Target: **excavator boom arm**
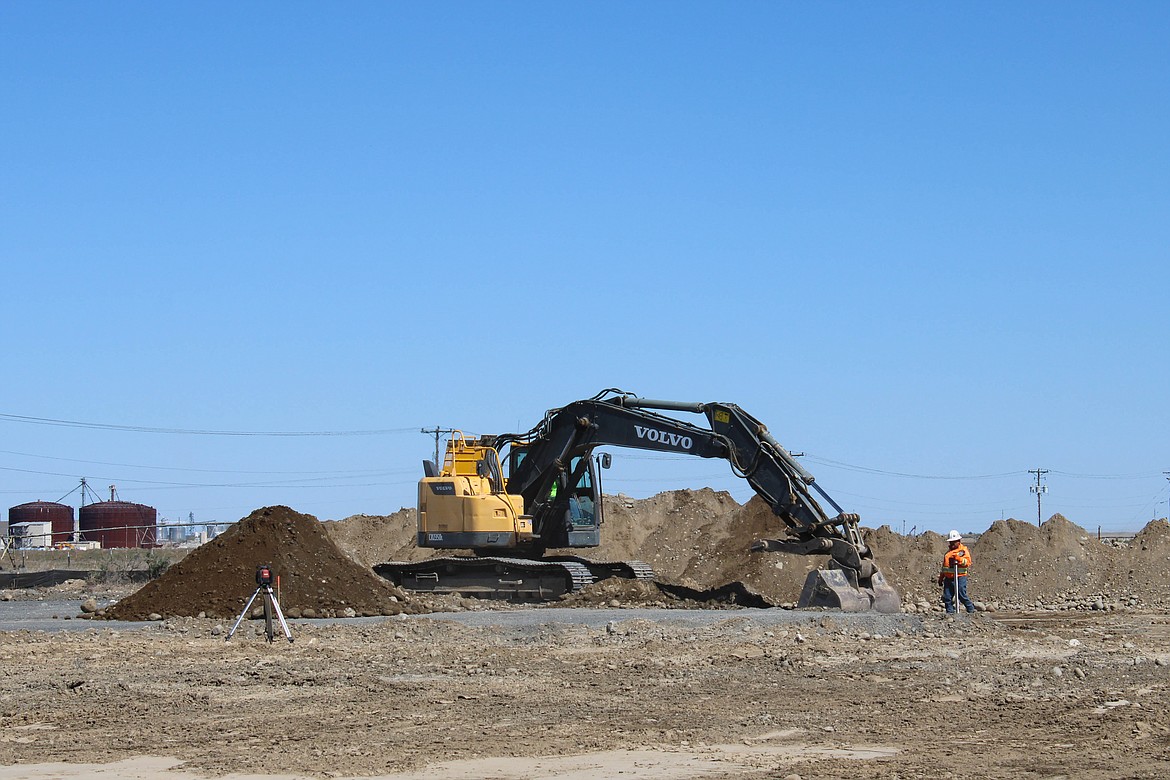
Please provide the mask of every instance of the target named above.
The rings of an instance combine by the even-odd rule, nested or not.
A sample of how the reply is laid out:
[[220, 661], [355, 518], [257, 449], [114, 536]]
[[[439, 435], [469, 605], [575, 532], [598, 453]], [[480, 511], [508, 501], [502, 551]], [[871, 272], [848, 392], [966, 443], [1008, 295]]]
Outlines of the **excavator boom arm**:
[[[496, 445], [525, 442], [526, 455], [510, 476], [509, 492], [523, 495], [537, 535], [551, 531], [561, 516], [549, 494], [554, 482], [561, 480], [575, 458], [586, 458], [597, 446], [613, 446], [726, 459], [736, 474], [744, 478], [788, 528], [791, 538], [765, 542], [758, 549], [828, 554], [838, 566], [867, 579], [873, 568], [869, 551], [860, 537], [857, 515], [846, 513], [815, 484], [815, 480], [757, 419], [732, 403], [693, 403], [645, 399], [617, 391], [608, 391], [548, 412], [538, 427], [524, 434], [506, 434], [495, 438]], [[705, 415], [709, 425], [707, 429], [661, 413], [669, 411]], [[839, 513], [831, 518], [810, 493], [815, 488]]]

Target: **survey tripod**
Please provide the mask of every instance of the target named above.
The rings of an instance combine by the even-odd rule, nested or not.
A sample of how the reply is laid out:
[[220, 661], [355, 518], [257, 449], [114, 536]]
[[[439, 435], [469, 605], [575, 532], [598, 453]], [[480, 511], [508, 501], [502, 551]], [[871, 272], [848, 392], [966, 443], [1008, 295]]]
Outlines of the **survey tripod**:
[[256, 575], [257, 588], [250, 598], [226, 637], [225, 642], [230, 640], [251, 609], [253, 604], [258, 597], [262, 598], [264, 612], [266, 637], [269, 643], [273, 642], [275, 634], [273, 620], [273, 613], [277, 617], [284, 634], [290, 644], [294, 641], [281, 609], [277, 598], [272, 589], [273, 577], [271, 566], [263, 565], [257, 568]]

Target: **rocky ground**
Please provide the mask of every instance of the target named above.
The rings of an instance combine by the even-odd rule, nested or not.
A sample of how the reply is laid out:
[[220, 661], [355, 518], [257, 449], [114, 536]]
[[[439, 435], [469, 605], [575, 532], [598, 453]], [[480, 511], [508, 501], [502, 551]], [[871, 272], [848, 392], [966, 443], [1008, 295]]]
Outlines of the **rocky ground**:
[[[772, 778], [1126, 778], [1161, 777], [1170, 758], [1170, 620], [1164, 613], [1124, 608], [1110, 612], [986, 613], [956, 620], [921, 615], [863, 616], [752, 610], [707, 612], [707, 623], [683, 622], [673, 610], [607, 610], [604, 624], [564, 616], [597, 614], [591, 609], [555, 610], [555, 619], [540, 619], [540, 608], [474, 614], [486, 625], [457, 622], [465, 613], [384, 617], [331, 622], [293, 621], [294, 642], [265, 643], [256, 620], [226, 643], [222, 619], [172, 618], [135, 631], [110, 630], [94, 620], [78, 631], [0, 633], [0, 763], [10, 768], [1, 777], [32, 777], [43, 762], [69, 762], [44, 777], [88, 776], [80, 765], [159, 757], [155, 764], [114, 764], [112, 776], [153, 777], [221, 775], [380, 776], [398, 778], [581, 778], [585, 777]], [[505, 618], [538, 616], [520, 624]]]
[[[391, 588], [368, 572], [372, 562], [415, 558], [412, 511], [322, 524], [283, 506], [258, 511], [142, 588], [75, 581], [49, 590], [1, 593], [0, 616], [31, 598], [59, 604], [62, 631], [0, 630], [0, 778], [79, 777], [197, 778], [227, 775], [424, 779], [512, 778], [1160, 778], [1170, 758], [1170, 616], [1165, 585], [1170, 526], [1154, 522], [1125, 547], [1107, 545], [1058, 515], [1039, 528], [1012, 520], [995, 524], [974, 542], [972, 591], [985, 611], [953, 620], [937, 612], [934, 568], [946, 545], [935, 533], [904, 537], [884, 528], [865, 532], [880, 564], [904, 597], [904, 613], [891, 615], [741, 609], [679, 601], [650, 584], [609, 581], [553, 606], [516, 606], [448, 598], [423, 599]], [[619, 498], [609, 508], [603, 557], [647, 559], [663, 580], [706, 588], [735, 581], [779, 604], [794, 601], [811, 561], [745, 551], [750, 538], [777, 534], [770, 512], [711, 491], [682, 491], [639, 502]], [[223, 637], [250, 594], [257, 556], [284, 573], [282, 602], [291, 613], [295, 642], [265, 643], [261, 621], [248, 621], [229, 643]], [[143, 619], [136, 631], [92, 617]]]

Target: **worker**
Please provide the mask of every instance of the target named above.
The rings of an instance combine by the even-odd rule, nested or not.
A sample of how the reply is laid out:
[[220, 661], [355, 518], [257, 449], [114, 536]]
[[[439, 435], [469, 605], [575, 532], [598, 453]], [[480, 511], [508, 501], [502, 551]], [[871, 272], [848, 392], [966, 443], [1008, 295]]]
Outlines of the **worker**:
[[942, 596], [943, 604], [948, 614], [955, 614], [957, 610], [956, 599], [963, 604], [968, 613], [974, 613], [975, 607], [968, 595], [968, 572], [972, 562], [969, 550], [963, 543], [962, 538], [957, 530], [951, 530], [947, 538], [949, 548], [945, 555], [938, 579], [938, 584], [943, 587]]
[[[579, 523], [583, 521], [584, 517], [584, 513], [579, 499], [574, 493], [570, 493], [568, 500], [568, 516], [572, 523]], [[549, 502], [555, 501], [558, 493], [559, 480], [554, 480], [549, 492]]]

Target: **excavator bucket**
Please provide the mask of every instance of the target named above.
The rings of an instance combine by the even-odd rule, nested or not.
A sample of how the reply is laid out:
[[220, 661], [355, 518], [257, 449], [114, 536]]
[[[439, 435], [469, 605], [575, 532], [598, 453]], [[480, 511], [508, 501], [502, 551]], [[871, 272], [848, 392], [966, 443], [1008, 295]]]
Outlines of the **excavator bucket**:
[[809, 572], [798, 603], [798, 608], [808, 608], [825, 607], [849, 612], [876, 611], [884, 613], [895, 613], [901, 610], [900, 596], [879, 571], [874, 570], [867, 585], [859, 585], [853, 582], [843, 569], [821, 569]]

